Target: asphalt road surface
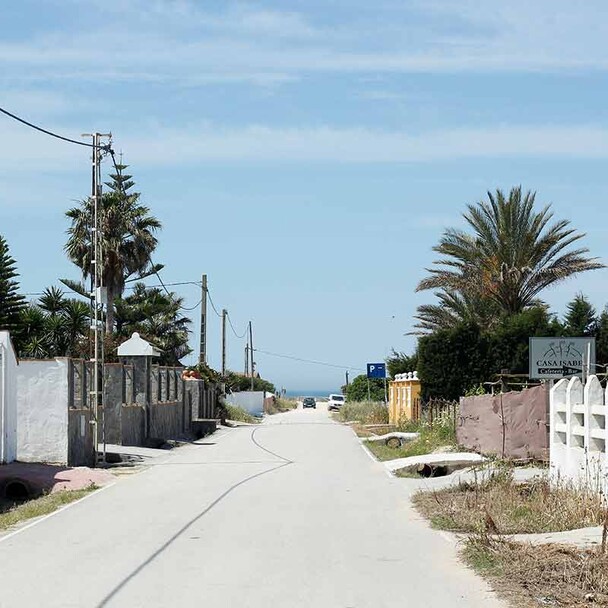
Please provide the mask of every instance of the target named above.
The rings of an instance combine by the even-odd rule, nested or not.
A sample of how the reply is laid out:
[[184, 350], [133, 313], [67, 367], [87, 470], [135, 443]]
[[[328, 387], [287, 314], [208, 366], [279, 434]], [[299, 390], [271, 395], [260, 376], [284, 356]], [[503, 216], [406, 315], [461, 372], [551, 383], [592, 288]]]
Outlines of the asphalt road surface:
[[291, 608], [476, 607], [491, 608], [503, 606], [480, 579], [458, 562], [456, 545], [445, 536], [433, 530], [410, 508], [402, 480], [389, 478], [380, 464], [372, 460], [349, 428], [333, 423], [321, 403], [317, 410], [299, 410], [271, 417], [263, 425], [225, 429], [192, 445], [174, 450], [143, 472], [119, 479], [115, 484], [14, 535], [0, 538], [0, 608], [58, 607], [120, 607]]

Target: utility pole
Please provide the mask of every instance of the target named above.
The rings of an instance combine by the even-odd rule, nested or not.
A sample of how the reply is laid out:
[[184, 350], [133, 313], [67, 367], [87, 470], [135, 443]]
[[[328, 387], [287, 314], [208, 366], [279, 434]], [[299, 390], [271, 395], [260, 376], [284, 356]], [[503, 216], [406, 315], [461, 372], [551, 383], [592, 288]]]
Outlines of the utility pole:
[[225, 376], [226, 372], [226, 330], [227, 310], [223, 308], [222, 313], [222, 354], [221, 365], [222, 375]]
[[346, 386], [348, 389], [349, 383], [349, 371], [347, 371], [345, 372], [346, 382]]
[[91, 402], [91, 420], [93, 445], [96, 461], [98, 456], [99, 448], [99, 413], [100, 407], [102, 412], [102, 421], [101, 427], [103, 439], [104, 459], [105, 461], [105, 446], [104, 385], [104, 349], [103, 306], [106, 299], [103, 294], [103, 269], [101, 224], [99, 215], [102, 193], [101, 164], [103, 153], [109, 151], [109, 144], [103, 147], [101, 143], [102, 138], [111, 138], [111, 133], [105, 134], [95, 133], [82, 135], [92, 138], [92, 183], [91, 196], [93, 203], [93, 220], [91, 230], [91, 267], [90, 271], [91, 281], [91, 326], [94, 336], [94, 344], [90, 359], [93, 364], [93, 385], [90, 390]]
[[199, 353], [199, 364], [207, 364], [207, 288], [207, 274], [202, 274], [202, 287], [201, 310], [200, 346]]
[[255, 370], [254, 353], [253, 338], [252, 327], [252, 323], [253, 322], [249, 321], [249, 343], [250, 347], [251, 365], [251, 389], [253, 392], [254, 386], [254, 376]]

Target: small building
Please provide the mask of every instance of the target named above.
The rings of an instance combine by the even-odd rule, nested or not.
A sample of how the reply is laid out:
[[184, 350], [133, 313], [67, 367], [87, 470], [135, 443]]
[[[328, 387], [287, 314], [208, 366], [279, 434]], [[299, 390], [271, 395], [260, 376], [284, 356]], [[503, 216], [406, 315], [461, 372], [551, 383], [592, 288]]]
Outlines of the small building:
[[397, 375], [389, 384], [389, 423], [395, 425], [404, 420], [416, 420], [420, 418], [419, 401], [421, 389], [421, 384], [416, 371]]

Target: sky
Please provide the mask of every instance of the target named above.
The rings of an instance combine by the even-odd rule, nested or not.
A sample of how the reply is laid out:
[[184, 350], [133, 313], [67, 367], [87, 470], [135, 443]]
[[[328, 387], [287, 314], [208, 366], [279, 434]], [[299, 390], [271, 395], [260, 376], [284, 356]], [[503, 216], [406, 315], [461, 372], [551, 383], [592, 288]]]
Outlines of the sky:
[[[603, 0], [455, 0], [309, 0], [244, 2], [189, 0], [25, 0], [4, 4], [0, 18], [0, 106], [48, 129], [79, 140], [81, 133], [112, 132], [114, 149], [122, 154], [143, 201], [163, 224], [154, 261], [165, 264], [163, 282], [197, 282], [205, 272], [216, 309], [226, 308], [236, 331], [228, 330], [228, 367], [240, 372], [244, 365], [244, 340], [237, 338], [252, 320], [258, 371], [278, 386], [291, 390], [336, 392], [343, 383], [347, 366], [352, 378], [370, 362], [382, 361], [393, 349], [410, 353], [416, 346], [411, 332], [417, 305], [433, 302], [433, 294], [414, 290], [435, 258], [432, 249], [446, 227], [461, 227], [465, 205], [483, 200], [487, 191], [521, 185], [587, 235], [583, 244], [606, 263], [608, 127], [608, 4]], [[17, 262], [23, 293], [36, 294], [64, 277], [79, 279], [79, 270], [64, 257], [66, 210], [89, 194], [90, 158], [86, 148], [55, 140], [0, 115], [0, 230]], [[579, 276], [541, 294], [560, 316], [575, 293], [584, 292], [599, 310], [608, 302], [607, 269]], [[220, 367], [220, 319], [209, 309], [208, 359], [212, 366]], [[171, 287], [192, 308], [201, 298], [197, 284]], [[194, 349], [198, 345], [199, 309], [191, 311]], [[333, 364], [317, 365], [284, 356]], [[183, 362], [196, 362], [197, 352]]]

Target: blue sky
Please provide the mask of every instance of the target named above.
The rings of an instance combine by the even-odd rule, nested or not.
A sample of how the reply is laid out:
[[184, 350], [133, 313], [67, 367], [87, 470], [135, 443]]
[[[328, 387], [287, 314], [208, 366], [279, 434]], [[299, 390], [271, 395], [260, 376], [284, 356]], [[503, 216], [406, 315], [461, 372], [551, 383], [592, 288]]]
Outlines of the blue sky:
[[[113, 132], [116, 150], [122, 151], [144, 200], [164, 225], [155, 259], [165, 264], [165, 282], [196, 281], [206, 271], [215, 305], [227, 308], [239, 333], [253, 319], [255, 346], [265, 351], [360, 368], [395, 349], [412, 351], [415, 339], [407, 335], [417, 305], [433, 300], [430, 293], [414, 294], [415, 286], [434, 258], [431, 249], [446, 226], [458, 225], [465, 205], [483, 198], [487, 190], [522, 185], [588, 235], [584, 243], [606, 262], [608, 126], [608, 7], [604, 1], [384, 0], [370, 3], [357, 0], [228, 2], [181, 0], [45, 0], [24, 0], [4, 6], [0, 22], [0, 106], [70, 137], [97, 130]], [[65, 276], [78, 277], [62, 253], [66, 229], [65, 210], [88, 193], [90, 163], [85, 149], [53, 140], [0, 116], [0, 229], [18, 263], [23, 292], [38, 292]], [[337, 389], [345, 377], [341, 370], [260, 354], [256, 357], [261, 374], [290, 390]], [[600, 309], [608, 302], [605, 269], [573, 279], [542, 294], [559, 314], [577, 291], [584, 291]], [[219, 320], [211, 314], [209, 337], [209, 362], [218, 367], [220, 353]], [[243, 341], [229, 334], [229, 367], [243, 368]], [[192, 307], [201, 297], [195, 285], [175, 288]]]

